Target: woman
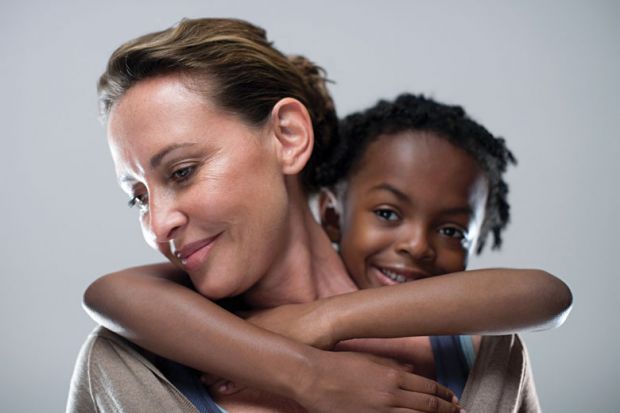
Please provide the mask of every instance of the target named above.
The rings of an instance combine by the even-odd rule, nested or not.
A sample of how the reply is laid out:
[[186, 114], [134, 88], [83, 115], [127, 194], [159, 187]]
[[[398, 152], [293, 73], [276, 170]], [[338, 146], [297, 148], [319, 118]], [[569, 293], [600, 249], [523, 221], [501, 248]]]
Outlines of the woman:
[[[317, 103], [323, 98], [293, 64], [269, 45], [262, 30], [241, 21], [205, 19], [181, 22], [177, 27], [131, 41], [115, 52], [99, 85], [104, 114], [108, 115], [108, 136], [119, 179], [134, 205], [139, 206], [142, 229], [147, 242], [186, 272], [197, 291], [213, 300], [241, 296], [244, 308], [261, 309], [291, 303], [303, 303], [356, 290], [335, 252], [308, 208], [306, 194], [328, 146], [336, 116], [331, 107]], [[200, 318], [211, 342], [219, 347], [198, 362], [191, 353], [177, 360], [243, 384], [289, 398], [310, 411], [457, 411], [451, 393], [430, 381], [374, 359], [352, 354], [316, 350], [250, 325], [189, 290], [163, 280], [121, 274], [139, 283], [161, 283], [187, 297], [182, 303], [150, 290], [133, 290], [133, 300], [151, 300], [187, 319]], [[347, 338], [451, 333], [455, 324], [463, 331], [496, 331], [546, 323], [569, 307], [570, 295], [549, 301], [548, 295], [566, 287], [560, 282], [537, 271], [525, 272], [515, 284], [513, 274], [465, 273], [437, 281], [344, 295], [327, 301], [327, 305], [295, 307], [294, 311], [309, 318], [318, 313], [328, 326], [315, 335], [328, 344]], [[99, 330], [87, 343], [78, 362], [68, 410], [83, 411], [110, 408], [125, 411], [150, 409], [192, 411], [187, 401], [150, 359], [117, 337]], [[155, 306], [148, 323], [138, 319], [133, 329], [118, 328], [136, 343], [164, 356], [173, 354], [175, 340], [195, 340], [196, 348], [207, 345], [179, 324], [165, 326], [168, 338], [153, 344], [147, 337], [162, 336]], [[291, 410], [298, 407], [288, 401], [251, 397], [233, 402], [231, 409]], [[493, 319], [485, 319], [489, 298], [482, 291], [488, 284], [500, 285], [502, 293], [492, 297], [507, 307]], [[465, 290], [472, 305], [465, 315], [451, 297], [462, 296]], [[111, 296], [120, 298], [110, 313], [130, 304], [119, 290]], [[444, 313], [425, 312], [424, 301], [433, 301]], [[179, 276], [169, 265], [144, 269]], [[330, 308], [349, 307], [346, 314], [332, 313]], [[194, 309], [208, 309], [210, 318], [204, 319]], [[521, 298], [531, 294], [531, 301], [524, 305]]]

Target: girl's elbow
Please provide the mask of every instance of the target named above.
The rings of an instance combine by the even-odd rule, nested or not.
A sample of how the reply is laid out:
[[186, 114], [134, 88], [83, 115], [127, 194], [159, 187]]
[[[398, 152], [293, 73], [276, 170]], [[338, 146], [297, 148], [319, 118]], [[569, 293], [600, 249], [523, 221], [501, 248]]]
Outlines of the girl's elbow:
[[558, 327], [563, 324], [569, 314], [573, 304], [573, 295], [568, 285], [557, 277], [547, 272], [540, 270], [533, 270], [538, 278], [538, 284], [537, 293], [542, 300], [547, 310], [548, 322], [547, 326], [550, 328]]
[[558, 327], [562, 325], [567, 318], [572, 308], [573, 304], [573, 296], [571, 291], [567, 284], [557, 278], [556, 279], [557, 283], [554, 294], [556, 306], [555, 311], [556, 315], [555, 320], [554, 327]]
[[110, 304], [109, 301], [112, 296], [113, 298], [118, 286], [123, 284], [123, 275], [121, 271], [116, 273], [111, 273], [100, 277], [90, 284], [85, 291], [82, 298], [82, 306], [89, 315], [97, 321], [101, 315], [106, 313], [106, 307]]

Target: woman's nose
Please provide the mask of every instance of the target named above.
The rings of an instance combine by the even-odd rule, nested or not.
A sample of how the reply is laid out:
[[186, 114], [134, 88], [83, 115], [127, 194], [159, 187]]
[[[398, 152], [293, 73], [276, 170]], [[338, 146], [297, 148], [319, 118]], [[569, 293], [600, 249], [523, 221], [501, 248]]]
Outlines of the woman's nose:
[[419, 226], [413, 226], [413, 225], [403, 229], [403, 232], [397, 243], [397, 252], [400, 254], [404, 254], [409, 256], [416, 262], [426, 262], [433, 261], [436, 257], [436, 253], [430, 238], [430, 231]]
[[178, 201], [174, 195], [163, 194], [159, 196], [154, 196], [150, 193], [149, 198], [148, 210], [145, 223], [148, 227], [151, 237], [156, 243], [166, 243], [175, 238], [179, 229], [183, 227], [187, 221], [186, 215], [181, 211]]

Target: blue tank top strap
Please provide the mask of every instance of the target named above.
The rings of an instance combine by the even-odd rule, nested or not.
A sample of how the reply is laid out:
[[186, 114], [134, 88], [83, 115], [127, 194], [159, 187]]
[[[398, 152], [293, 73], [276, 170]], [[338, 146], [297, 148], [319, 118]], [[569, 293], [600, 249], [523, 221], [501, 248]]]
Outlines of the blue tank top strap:
[[462, 352], [467, 364], [469, 370], [471, 370], [475, 362], [476, 355], [473, 344], [472, 336], [468, 335], [461, 335], [458, 336], [461, 347]]
[[194, 406], [201, 413], [228, 413], [215, 403], [209, 395], [207, 390], [200, 380], [198, 372], [190, 368], [170, 360], [160, 357], [156, 362], [157, 366], [168, 379]]
[[475, 355], [470, 336], [431, 336], [430, 339], [435, 362], [437, 382], [449, 388], [460, 398], [461, 396], [471, 368], [475, 359]]

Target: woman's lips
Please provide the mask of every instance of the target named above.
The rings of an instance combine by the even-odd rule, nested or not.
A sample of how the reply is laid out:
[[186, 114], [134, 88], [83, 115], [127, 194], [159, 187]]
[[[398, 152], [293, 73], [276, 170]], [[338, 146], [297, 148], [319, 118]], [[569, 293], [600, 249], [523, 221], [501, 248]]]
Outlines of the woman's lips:
[[206, 258], [215, 240], [220, 234], [212, 237], [193, 242], [184, 246], [173, 253], [180, 261], [184, 268], [188, 271], [194, 270], [202, 265]]

